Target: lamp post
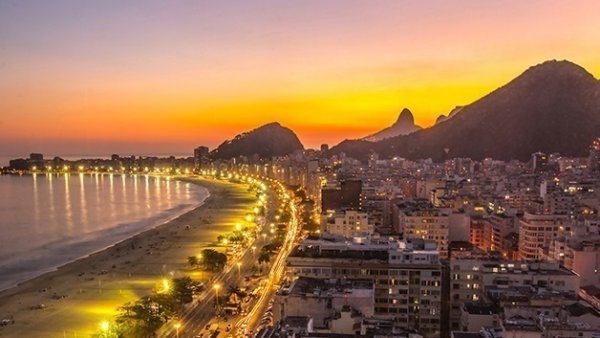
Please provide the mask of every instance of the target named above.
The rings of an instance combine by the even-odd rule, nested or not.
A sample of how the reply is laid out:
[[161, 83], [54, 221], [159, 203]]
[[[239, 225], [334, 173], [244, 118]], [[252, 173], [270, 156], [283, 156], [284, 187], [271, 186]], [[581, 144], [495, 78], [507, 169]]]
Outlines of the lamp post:
[[181, 324], [179, 323], [175, 323], [174, 326], [176, 330], [176, 337], [179, 338], [179, 330], [181, 326]]
[[102, 336], [104, 337], [108, 337], [108, 332], [110, 327], [110, 323], [107, 321], [105, 320], [100, 323], [100, 327], [102, 332]]
[[238, 275], [241, 276], [241, 262], [237, 262], [236, 264], [238, 269]]
[[218, 309], [219, 303], [219, 290], [221, 286], [220, 284], [215, 284], [214, 286], [213, 284], [214, 291], [215, 289], [216, 305]]

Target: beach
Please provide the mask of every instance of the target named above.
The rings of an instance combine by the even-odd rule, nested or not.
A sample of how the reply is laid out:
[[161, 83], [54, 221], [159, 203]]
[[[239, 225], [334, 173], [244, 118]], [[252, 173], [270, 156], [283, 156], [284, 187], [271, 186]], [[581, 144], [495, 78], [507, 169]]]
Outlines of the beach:
[[166, 223], [137, 235], [99, 252], [66, 265], [0, 293], [0, 319], [14, 319], [14, 323], [0, 328], [0, 337], [88, 337], [96, 331], [101, 320], [111, 320], [118, 307], [150, 293], [163, 277], [176, 277], [189, 275], [198, 280], [209, 278], [208, 274], [191, 270], [187, 262], [187, 257], [197, 255], [202, 249], [214, 246], [218, 235], [231, 231], [253, 205], [255, 198], [244, 186], [225, 182], [191, 179], [187, 181], [199, 184], [208, 189], [210, 196], [198, 207]]

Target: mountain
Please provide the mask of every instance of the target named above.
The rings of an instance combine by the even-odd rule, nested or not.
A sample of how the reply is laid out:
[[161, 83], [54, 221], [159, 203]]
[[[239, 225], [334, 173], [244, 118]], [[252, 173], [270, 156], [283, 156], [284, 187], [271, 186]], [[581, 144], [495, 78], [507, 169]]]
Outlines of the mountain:
[[233, 157], [244, 156], [249, 157], [257, 155], [261, 158], [269, 158], [275, 156], [282, 156], [290, 154], [297, 150], [303, 150], [304, 148], [302, 144], [294, 132], [290, 129], [282, 126], [278, 123], [274, 122], [262, 126], [253, 130], [238, 135], [233, 139], [224, 142], [211, 152], [211, 157], [218, 159], [228, 159]]
[[447, 116], [442, 114], [443, 115], [439, 115], [434, 124], [435, 125], [436, 125], [449, 119], [450, 118], [451, 118], [461, 111], [464, 107], [465, 106], [456, 106], [455, 108], [451, 110], [449, 114]]
[[449, 116], [441, 115], [439, 115], [434, 124], [435, 125], [436, 125], [445, 121], [449, 118]]
[[532, 153], [539, 151], [550, 153], [556, 152], [568, 156], [585, 156], [592, 141], [600, 135], [600, 82], [583, 68], [569, 61], [557, 61], [553, 60], [531, 67], [513, 80], [482, 98], [466, 106], [456, 115], [444, 122], [408, 135], [391, 138], [376, 142], [369, 142], [362, 140], [347, 140], [330, 150], [331, 154], [343, 152], [352, 157], [365, 159], [369, 153], [375, 151], [383, 157], [399, 156], [411, 159], [428, 158], [438, 161], [454, 157], [468, 157], [479, 160], [488, 157], [505, 160], [515, 159], [528, 160]]
[[422, 128], [419, 126], [415, 125], [413, 115], [411, 111], [406, 108], [404, 108], [399, 115], [398, 119], [396, 121], [393, 125], [378, 132], [368, 136], [364, 138], [364, 140], [374, 142], [397, 136], [402, 135], [406, 135], [411, 133]]

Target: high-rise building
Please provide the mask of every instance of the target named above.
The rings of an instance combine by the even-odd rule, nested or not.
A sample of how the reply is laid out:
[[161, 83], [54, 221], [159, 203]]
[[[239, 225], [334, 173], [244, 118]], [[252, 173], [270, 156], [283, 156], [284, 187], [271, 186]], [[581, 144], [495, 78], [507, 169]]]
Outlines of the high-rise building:
[[408, 239], [421, 239], [436, 242], [440, 254], [440, 258], [448, 258], [448, 242], [449, 214], [441, 209], [436, 208], [427, 200], [418, 199], [403, 201], [398, 203], [393, 207], [397, 209], [398, 219], [398, 226], [396, 231], [403, 234], [403, 238]]
[[460, 329], [461, 308], [463, 304], [473, 302], [482, 302], [488, 296], [506, 291], [512, 287], [520, 287], [525, 288], [538, 287], [561, 292], [576, 294], [579, 288], [579, 276], [556, 263], [534, 262], [529, 263], [516, 261], [492, 259], [476, 259], [452, 258], [450, 262], [449, 282], [450, 314], [451, 329]]
[[300, 243], [288, 259], [288, 276], [292, 278], [301, 277], [352, 280], [372, 280], [375, 288], [375, 297], [374, 312], [376, 316], [392, 318], [400, 327], [417, 331], [427, 337], [440, 337], [442, 312], [445, 307], [441, 304], [445, 298], [442, 294], [442, 266], [439, 260], [439, 256], [433, 245], [426, 244], [422, 241], [407, 242], [403, 241], [376, 241], [372, 240], [356, 242], [315, 239], [307, 239]]
[[322, 188], [321, 195], [322, 211], [324, 212], [328, 210], [343, 209], [354, 209], [358, 210], [361, 208], [362, 186], [362, 182], [359, 180], [344, 180], [340, 182], [339, 186]]
[[549, 164], [549, 158], [546, 154], [541, 152], [537, 152], [537, 153], [532, 154], [532, 169], [534, 173], [543, 172], [548, 170]]
[[43, 161], [44, 159], [44, 158], [43, 154], [39, 153], [31, 153], [29, 158], [31, 162], [32, 161]]
[[521, 259], [531, 261], [539, 260], [543, 258], [545, 253], [547, 253], [550, 245], [554, 239], [563, 234], [570, 231], [569, 219], [567, 215], [543, 214], [534, 214], [526, 212], [519, 223], [519, 255]]
[[592, 146], [591, 145], [588, 160], [588, 169], [594, 172], [599, 172], [600, 170], [600, 137], [593, 141]]
[[203, 167], [207, 164], [208, 164], [209, 156], [209, 148], [205, 146], [200, 146], [194, 149], [194, 166], [196, 170], [197, 170]]

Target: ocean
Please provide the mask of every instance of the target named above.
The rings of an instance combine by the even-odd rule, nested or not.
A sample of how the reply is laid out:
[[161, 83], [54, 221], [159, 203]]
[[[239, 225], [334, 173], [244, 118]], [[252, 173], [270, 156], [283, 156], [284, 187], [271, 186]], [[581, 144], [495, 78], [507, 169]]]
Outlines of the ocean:
[[0, 175], [0, 290], [7, 288], [56, 268], [69, 262], [103, 249], [138, 233], [161, 224], [200, 205], [209, 194], [205, 188], [193, 184], [168, 178], [139, 175], [87, 174], [38, 174], [34, 175]]

